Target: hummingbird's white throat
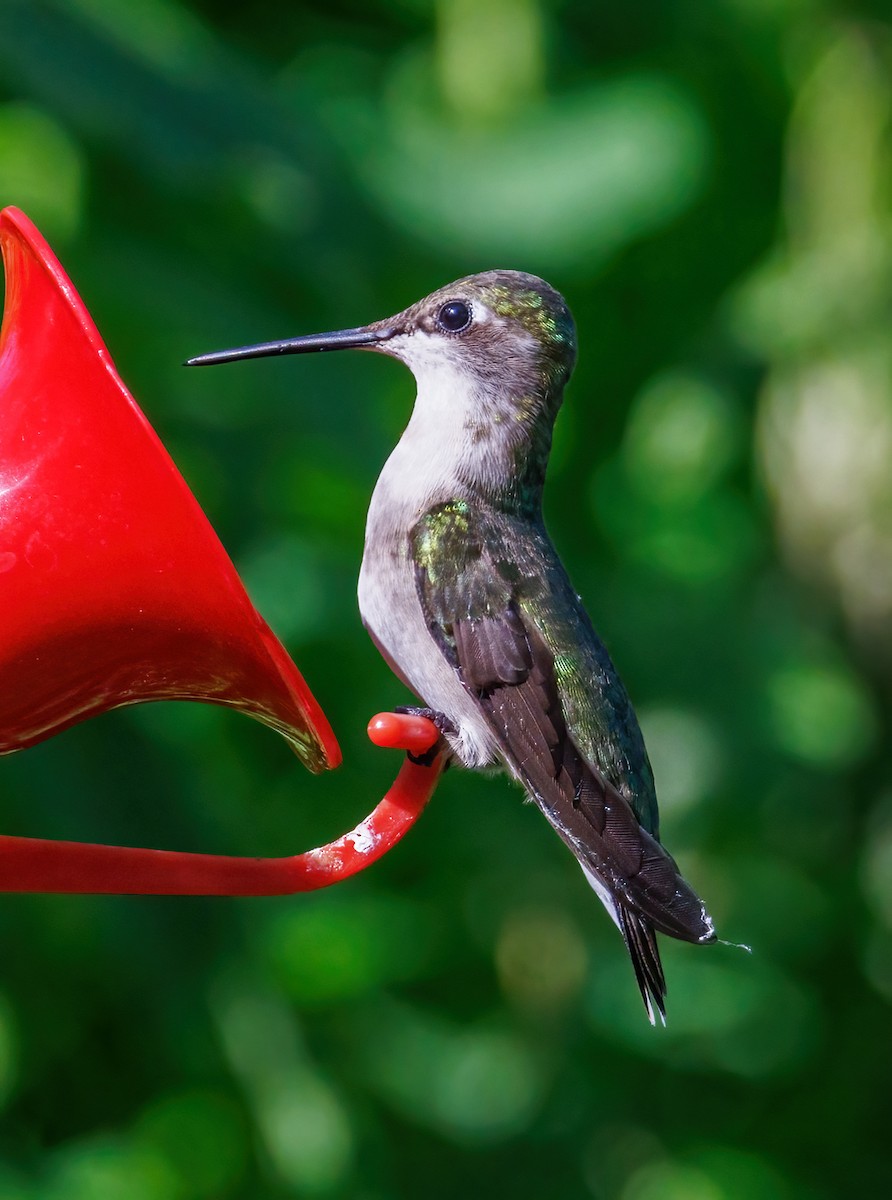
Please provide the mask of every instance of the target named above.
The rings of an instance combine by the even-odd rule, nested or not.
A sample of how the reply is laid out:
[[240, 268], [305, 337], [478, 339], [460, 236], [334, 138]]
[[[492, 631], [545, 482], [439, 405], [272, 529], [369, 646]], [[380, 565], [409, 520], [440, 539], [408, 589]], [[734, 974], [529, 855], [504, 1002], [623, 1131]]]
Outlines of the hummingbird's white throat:
[[[410, 333], [396, 335], [380, 348], [409, 367], [417, 383], [417, 393], [411, 417], [398, 444], [385, 467], [378, 485], [384, 484], [389, 503], [401, 500], [418, 515], [435, 502], [461, 497], [463, 489], [472, 484], [484, 491], [495, 491], [513, 476], [516, 470], [514, 448], [521, 431], [504, 410], [505, 376], [490, 374], [489, 379], [476, 367], [471, 353], [455, 338], [418, 329]], [[478, 301], [474, 306], [474, 324], [506, 322]], [[525, 339], [532, 349], [535, 341], [530, 335]]]

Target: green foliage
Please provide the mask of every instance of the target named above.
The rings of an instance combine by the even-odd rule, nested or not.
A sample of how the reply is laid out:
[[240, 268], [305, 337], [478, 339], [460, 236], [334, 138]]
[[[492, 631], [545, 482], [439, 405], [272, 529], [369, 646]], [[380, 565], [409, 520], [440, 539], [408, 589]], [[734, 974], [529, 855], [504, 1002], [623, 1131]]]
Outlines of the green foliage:
[[5, 0], [0, 6], [0, 201], [23, 206], [51, 240], [89, 306], [122, 373], [189, 479], [265, 613], [287, 642], [342, 739], [346, 763], [335, 775], [311, 779], [273, 734], [231, 713], [188, 706], [149, 706], [99, 719], [1, 764], [4, 832], [243, 853], [286, 854], [335, 836], [365, 814], [396, 772], [397, 758], [369, 747], [362, 732], [369, 715], [407, 699], [361, 631], [354, 600], [365, 502], [412, 403], [411, 379], [395, 364], [363, 355], [265, 361], [190, 373], [178, 364], [199, 351], [376, 320], [465, 272], [503, 266], [539, 272], [566, 294], [580, 327], [580, 362], [558, 428], [546, 508], [552, 533], [639, 706], [663, 802], [663, 837], [713, 911], [721, 935], [754, 948], [667, 946], [669, 1029], [647, 1027], [620, 941], [568, 855], [506, 781], [450, 771], [424, 820], [382, 864], [330, 894], [263, 901], [0, 897], [0, 1199], [173, 1200], [592, 1196], [598, 1200], [820, 1200], [892, 1190], [885, 1101], [892, 1064], [892, 816], [889, 742], [892, 666], [892, 226], [892, 31], [886, 7], [870, 0], [669, 0], [613, 5], [564, 0], [380, 0], [244, 5], [212, 0]]

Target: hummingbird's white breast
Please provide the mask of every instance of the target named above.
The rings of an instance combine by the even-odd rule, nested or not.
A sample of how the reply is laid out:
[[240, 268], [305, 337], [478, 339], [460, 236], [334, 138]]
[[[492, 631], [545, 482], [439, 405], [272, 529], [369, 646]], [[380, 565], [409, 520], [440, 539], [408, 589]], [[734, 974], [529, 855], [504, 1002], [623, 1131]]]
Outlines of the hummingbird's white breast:
[[393, 339], [387, 350], [411, 367], [418, 383], [418, 394], [410, 422], [380, 474], [369, 507], [358, 594], [362, 620], [394, 670], [427, 706], [443, 714], [457, 727], [458, 735], [449, 738], [458, 757], [466, 766], [484, 766], [496, 760], [496, 742], [473, 697], [468, 694], [428, 630], [416, 588], [415, 567], [410, 548], [410, 530], [431, 507], [462, 494], [462, 481], [469, 471], [486, 470], [486, 446], [469, 438], [466, 425], [480, 416], [473, 393], [474, 381], [442, 349], [442, 341], [418, 334]]

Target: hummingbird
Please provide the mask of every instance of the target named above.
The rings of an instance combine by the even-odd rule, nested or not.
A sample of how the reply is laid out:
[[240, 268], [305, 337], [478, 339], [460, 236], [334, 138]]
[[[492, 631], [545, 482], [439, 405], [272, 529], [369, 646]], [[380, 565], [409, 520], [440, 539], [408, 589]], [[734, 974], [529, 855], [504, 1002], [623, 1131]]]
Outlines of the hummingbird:
[[510, 270], [491, 270], [456, 280], [388, 319], [361, 327], [203, 354], [186, 365], [206, 365], [264, 356], [352, 348], [377, 351], [404, 362], [416, 377], [417, 394], [410, 420], [378, 478], [369, 507], [358, 594], [362, 622], [391, 669], [423, 703], [415, 711], [433, 719], [456, 761], [469, 768], [506, 767], [571, 851], [624, 938], [649, 1020], [664, 1019], [666, 986], [656, 932], [697, 944], [716, 941], [712, 919], [660, 841], [654, 778], [639, 725], [627, 692], [552, 544], [543, 519], [543, 492], [555, 421], [577, 357], [575, 322], [562, 296], [537, 276]]

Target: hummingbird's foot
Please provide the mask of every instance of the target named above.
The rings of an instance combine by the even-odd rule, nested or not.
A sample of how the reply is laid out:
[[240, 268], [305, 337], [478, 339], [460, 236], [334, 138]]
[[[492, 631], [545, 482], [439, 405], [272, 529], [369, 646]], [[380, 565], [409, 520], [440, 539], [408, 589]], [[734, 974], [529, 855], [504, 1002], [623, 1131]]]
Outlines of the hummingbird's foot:
[[444, 713], [422, 706], [397, 706], [392, 710], [397, 713], [425, 718], [433, 723], [441, 735], [437, 742], [427, 751], [421, 754], [407, 753], [408, 758], [414, 763], [424, 766], [430, 766], [439, 753], [443, 751], [443, 743], [447, 734], [457, 735], [458, 731], [455, 726]]

